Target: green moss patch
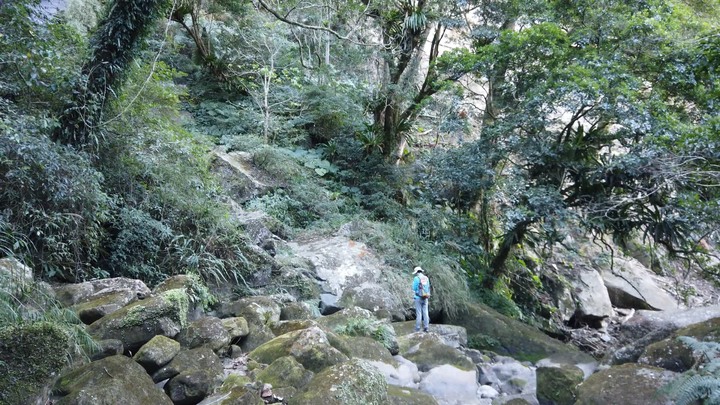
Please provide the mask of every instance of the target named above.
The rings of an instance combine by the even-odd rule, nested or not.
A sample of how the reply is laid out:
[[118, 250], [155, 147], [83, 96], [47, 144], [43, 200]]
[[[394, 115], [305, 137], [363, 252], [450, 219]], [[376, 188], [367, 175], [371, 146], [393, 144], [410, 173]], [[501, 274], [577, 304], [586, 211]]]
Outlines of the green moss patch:
[[31, 399], [37, 396], [50, 381], [51, 376], [59, 372], [67, 363], [66, 351], [69, 344], [69, 338], [60, 327], [48, 322], [40, 322], [31, 324], [12, 326], [0, 329], [0, 366], [2, 370], [0, 374], [0, 404], [13, 404], [32, 403]]
[[315, 405], [319, 404], [330, 405], [383, 405], [388, 404], [388, 388], [384, 376], [375, 368], [367, 362], [359, 359], [354, 360], [328, 368], [314, 377], [310, 384], [294, 397], [289, 400], [289, 405]]

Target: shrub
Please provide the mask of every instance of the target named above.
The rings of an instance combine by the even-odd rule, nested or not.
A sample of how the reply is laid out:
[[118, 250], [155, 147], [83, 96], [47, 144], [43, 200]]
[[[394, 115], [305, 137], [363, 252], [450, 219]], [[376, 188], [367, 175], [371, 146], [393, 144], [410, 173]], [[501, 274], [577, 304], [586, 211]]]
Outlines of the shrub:
[[109, 198], [101, 188], [103, 176], [92, 167], [89, 156], [51, 142], [40, 128], [36, 127], [31, 117], [20, 116], [13, 119], [12, 127], [5, 136], [0, 137], [0, 206], [4, 207], [3, 216], [6, 223], [12, 224], [15, 234], [26, 235], [31, 254], [31, 265], [45, 277], [54, 277], [70, 280], [80, 280], [101, 275], [94, 267], [104, 235], [103, 223], [108, 217]]

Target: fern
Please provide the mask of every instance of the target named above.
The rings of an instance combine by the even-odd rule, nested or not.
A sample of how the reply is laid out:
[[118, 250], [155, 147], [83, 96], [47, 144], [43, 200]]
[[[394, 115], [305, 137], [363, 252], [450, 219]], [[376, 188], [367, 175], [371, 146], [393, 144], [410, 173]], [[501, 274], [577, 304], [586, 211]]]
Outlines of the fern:
[[692, 349], [698, 360], [695, 369], [689, 371], [680, 376], [679, 378], [667, 385], [664, 389], [675, 401], [679, 405], [686, 405], [695, 403], [695, 401], [700, 401], [704, 405], [720, 405], [720, 343], [699, 341], [693, 337], [682, 336], [677, 339]]

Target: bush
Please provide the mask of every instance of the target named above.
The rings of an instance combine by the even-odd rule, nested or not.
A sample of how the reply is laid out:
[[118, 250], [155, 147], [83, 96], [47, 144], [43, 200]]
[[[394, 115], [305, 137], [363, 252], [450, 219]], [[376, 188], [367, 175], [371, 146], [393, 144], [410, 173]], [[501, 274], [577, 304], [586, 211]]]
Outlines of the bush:
[[97, 276], [103, 274], [94, 268], [104, 234], [103, 224], [108, 218], [109, 199], [102, 189], [103, 176], [92, 167], [89, 156], [51, 142], [40, 128], [35, 127], [31, 118], [22, 116], [14, 119], [6, 136], [0, 138], [0, 206], [5, 207], [2, 215], [4, 222], [12, 225], [15, 234], [26, 236], [30, 250], [30, 263], [44, 277], [52, 277], [75, 281]]

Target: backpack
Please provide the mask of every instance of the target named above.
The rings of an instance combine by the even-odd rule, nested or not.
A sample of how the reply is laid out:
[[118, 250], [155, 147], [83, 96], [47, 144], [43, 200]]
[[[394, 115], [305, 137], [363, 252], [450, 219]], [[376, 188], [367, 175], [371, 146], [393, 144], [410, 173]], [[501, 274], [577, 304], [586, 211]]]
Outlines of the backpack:
[[430, 297], [430, 290], [429, 281], [428, 277], [420, 273], [417, 277], [419, 278], [418, 292], [418, 296], [424, 299], [426, 299]]

